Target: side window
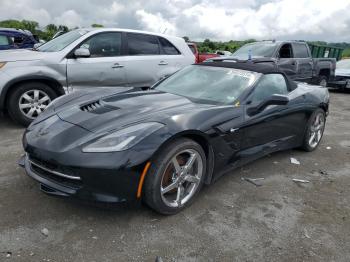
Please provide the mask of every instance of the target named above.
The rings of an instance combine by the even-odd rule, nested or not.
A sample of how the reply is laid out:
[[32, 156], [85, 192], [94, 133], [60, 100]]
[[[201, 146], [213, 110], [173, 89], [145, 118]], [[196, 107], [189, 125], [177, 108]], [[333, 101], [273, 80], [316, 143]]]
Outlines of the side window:
[[307, 44], [299, 43], [294, 43], [293, 45], [293, 49], [294, 57], [297, 58], [307, 58], [309, 57], [308, 52], [306, 45]]
[[288, 93], [289, 92], [287, 86], [284, 76], [281, 74], [269, 74], [262, 76], [262, 77], [253, 92], [252, 97], [252, 101], [255, 102], [260, 102], [268, 98], [272, 95], [277, 94], [284, 95]]
[[5, 46], [10, 45], [10, 42], [7, 36], [3, 35], [0, 35], [0, 46]]
[[121, 53], [121, 33], [117, 32], [106, 32], [108, 33], [103, 33], [97, 34], [88, 39], [82, 43], [78, 48], [82, 48], [89, 49], [91, 57], [108, 57], [119, 56]]
[[291, 44], [285, 44], [281, 46], [279, 53], [279, 57], [282, 58], [293, 58], [293, 56]]
[[170, 55], [179, 55], [180, 53], [177, 48], [166, 39], [161, 37], [158, 38], [162, 48], [163, 54]]
[[158, 55], [160, 54], [160, 50], [158, 41], [157, 37], [151, 35], [141, 34], [131, 33], [127, 33], [128, 49], [128, 55]]

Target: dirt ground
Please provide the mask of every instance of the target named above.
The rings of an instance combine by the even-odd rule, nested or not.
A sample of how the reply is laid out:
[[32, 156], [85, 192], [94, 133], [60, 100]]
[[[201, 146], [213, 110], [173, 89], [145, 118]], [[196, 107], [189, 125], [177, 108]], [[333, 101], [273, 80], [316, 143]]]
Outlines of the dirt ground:
[[[315, 152], [307, 153], [297, 150], [281, 152], [259, 160], [240, 169], [231, 172], [209, 187], [204, 188], [192, 206], [177, 215], [167, 217], [158, 215], [146, 207], [117, 207], [109, 208], [89, 205], [48, 196], [39, 191], [39, 185], [26, 175], [16, 162], [22, 153], [21, 138], [23, 129], [12, 123], [6, 116], [0, 119], [0, 261], [154, 261], [158, 255], [165, 261], [350, 261], [350, 93], [332, 93], [331, 94], [331, 106], [323, 142]], [[243, 177], [263, 177], [262, 186], [258, 187], [240, 179]], [[298, 185], [291, 178], [308, 179], [310, 183]], [[290, 163], [291, 156], [300, 161], [300, 166]], [[49, 231], [46, 237], [41, 231], [45, 228]]]

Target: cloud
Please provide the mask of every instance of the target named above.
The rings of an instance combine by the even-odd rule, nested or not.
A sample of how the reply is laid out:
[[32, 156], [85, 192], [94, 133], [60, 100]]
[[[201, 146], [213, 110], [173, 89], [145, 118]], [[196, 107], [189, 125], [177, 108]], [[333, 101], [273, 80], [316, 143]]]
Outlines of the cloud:
[[71, 27], [79, 26], [85, 27], [97, 22], [106, 26], [138, 29], [159, 32], [166, 30], [166, 33], [181, 36], [188, 36], [194, 40], [201, 40], [207, 38], [215, 40], [228, 40], [233, 39], [238, 40], [250, 38], [263, 39], [295, 39], [337, 41], [350, 41], [350, 17], [348, 13], [350, 6], [350, 0], [248, 0], [151, 0], [147, 1], [139, 0], [62, 0], [58, 1], [26, 0], [0, 0], [0, 19], [27, 19], [36, 20], [43, 26], [49, 23], [65, 24]]

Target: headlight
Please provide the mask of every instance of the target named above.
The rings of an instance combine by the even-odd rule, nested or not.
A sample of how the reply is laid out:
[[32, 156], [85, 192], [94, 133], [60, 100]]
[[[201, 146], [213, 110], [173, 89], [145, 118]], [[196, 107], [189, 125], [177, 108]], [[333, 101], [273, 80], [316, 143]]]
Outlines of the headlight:
[[143, 123], [131, 126], [107, 135], [100, 138], [98, 140], [83, 148], [82, 151], [87, 153], [94, 152], [96, 153], [101, 152], [110, 152], [123, 151], [128, 149], [135, 145], [149, 135], [163, 127], [164, 125], [160, 123], [154, 122], [150, 122], [148, 123]]
[[6, 62], [0, 62], [0, 69], [4, 67], [6, 64]]

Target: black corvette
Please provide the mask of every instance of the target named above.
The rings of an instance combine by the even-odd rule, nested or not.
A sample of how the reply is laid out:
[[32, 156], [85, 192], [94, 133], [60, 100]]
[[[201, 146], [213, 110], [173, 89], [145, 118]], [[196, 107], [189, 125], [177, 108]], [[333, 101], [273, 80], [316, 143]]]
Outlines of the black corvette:
[[22, 160], [27, 174], [39, 182], [42, 190], [51, 195], [76, 197], [81, 199], [116, 203], [142, 200], [153, 209], [164, 214], [174, 214], [190, 204], [201, 189], [202, 185], [211, 183], [227, 171], [270, 153], [281, 150], [300, 147], [307, 151], [313, 151], [320, 142], [323, 134], [329, 103], [329, 95], [327, 89], [291, 81], [272, 64], [255, 61], [240, 62], [233, 60], [207, 62], [187, 67], [154, 85], [150, 90], [140, 91], [125, 88], [103, 89], [97, 91], [77, 92], [62, 97], [53, 102], [27, 129], [23, 137], [23, 145], [26, 153]]

